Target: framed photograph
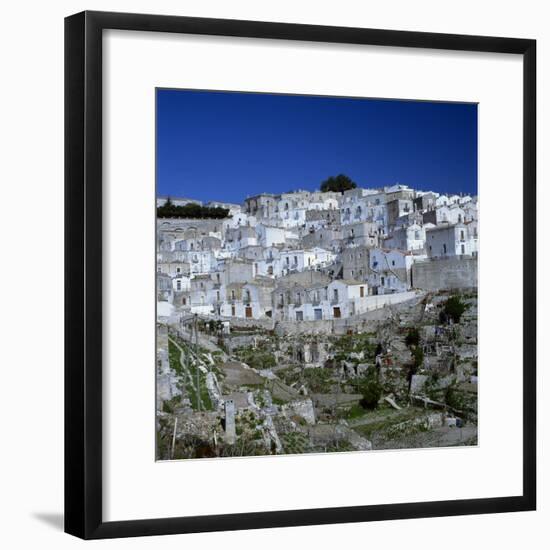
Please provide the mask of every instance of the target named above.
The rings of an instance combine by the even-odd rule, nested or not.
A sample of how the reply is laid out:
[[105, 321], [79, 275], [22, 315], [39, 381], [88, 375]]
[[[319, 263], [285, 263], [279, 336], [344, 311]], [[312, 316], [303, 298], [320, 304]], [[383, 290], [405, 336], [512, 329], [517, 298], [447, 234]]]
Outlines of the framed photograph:
[[536, 405], [535, 40], [118, 13], [82, 12], [65, 19], [66, 190], [65, 531], [89, 539], [535, 510], [536, 503]]

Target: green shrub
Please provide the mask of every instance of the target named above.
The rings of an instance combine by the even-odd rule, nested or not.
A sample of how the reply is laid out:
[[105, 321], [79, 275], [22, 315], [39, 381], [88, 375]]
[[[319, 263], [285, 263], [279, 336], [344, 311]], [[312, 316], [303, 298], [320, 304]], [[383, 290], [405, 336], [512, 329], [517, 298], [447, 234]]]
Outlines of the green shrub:
[[408, 347], [417, 346], [419, 345], [420, 341], [420, 335], [418, 329], [413, 327], [409, 329], [407, 335], [405, 339], [405, 342]]
[[382, 385], [381, 385], [376, 376], [372, 376], [367, 377], [364, 382], [360, 384], [360, 390], [363, 396], [359, 404], [365, 409], [369, 410], [373, 410], [377, 407], [383, 391]]
[[452, 296], [448, 298], [443, 307], [443, 312], [447, 317], [452, 319], [454, 323], [459, 323], [462, 316], [468, 307], [468, 305], [462, 301], [459, 296]]
[[420, 367], [423, 365], [424, 357], [424, 353], [422, 347], [418, 346], [416, 347], [415, 347], [413, 352], [414, 364], [416, 368]]

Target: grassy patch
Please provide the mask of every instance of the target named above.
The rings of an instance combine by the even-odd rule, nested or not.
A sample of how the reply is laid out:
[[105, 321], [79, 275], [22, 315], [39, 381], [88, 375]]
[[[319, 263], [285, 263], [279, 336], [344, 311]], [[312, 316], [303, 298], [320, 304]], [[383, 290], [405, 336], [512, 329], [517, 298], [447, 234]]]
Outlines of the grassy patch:
[[285, 454], [302, 454], [308, 452], [310, 445], [307, 435], [300, 432], [291, 432], [284, 434], [281, 438], [284, 449]]
[[[169, 354], [170, 366], [179, 376], [185, 388], [187, 397], [190, 399], [192, 410], [199, 410], [200, 403], [200, 410], [213, 410], [213, 406], [206, 386], [206, 374], [201, 371], [195, 361], [190, 356], [188, 346], [184, 343], [179, 344], [184, 351], [185, 357], [184, 363], [185, 369], [180, 360], [181, 353], [177, 346], [169, 339]], [[198, 383], [198, 392], [196, 387]]]
[[342, 336], [333, 342], [334, 358], [338, 361], [345, 360], [350, 361], [349, 354], [354, 353], [363, 354], [363, 362], [368, 361], [366, 360], [374, 361], [377, 345], [373, 340], [372, 334], [368, 333], [361, 333]]
[[367, 412], [362, 406], [358, 404], [355, 404], [351, 406], [351, 408], [347, 411], [346, 416], [346, 418], [350, 420], [354, 420], [363, 417]]
[[251, 347], [241, 347], [235, 349], [234, 352], [239, 360], [253, 368], [258, 369], [268, 369], [276, 366], [277, 362], [274, 354], [269, 350], [260, 348], [255, 349]]
[[335, 382], [332, 369], [321, 367], [317, 368], [304, 368], [299, 370], [294, 368], [281, 370], [277, 374], [288, 386], [298, 387], [303, 384], [313, 393], [330, 393], [331, 389]]
[[411, 407], [399, 411], [392, 408], [382, 407], [376, 411], [369, 411], [362, 417], [364, 421], [358, 424], [354, 424], [353, 429], [368, 439], [372, 439], [376, 437], [383, 437], [392, 431], [397, 426], [402, 423], [412, 419], [421, 414], [425, 414], [424, 410]]

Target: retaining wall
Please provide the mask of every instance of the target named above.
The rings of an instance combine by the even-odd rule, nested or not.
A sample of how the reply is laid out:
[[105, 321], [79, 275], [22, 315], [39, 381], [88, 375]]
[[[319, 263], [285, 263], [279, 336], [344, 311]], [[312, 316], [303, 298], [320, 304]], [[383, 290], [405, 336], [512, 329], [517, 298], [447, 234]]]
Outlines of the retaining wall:
[[419, 262], [412, 265], [412, 280], [414, 288], [431, 291], [435, 291], [447, 289], [454, 289], [477, 288], [478, 284], [478, 266], [477, 258], [470, 258], [461, 257]]

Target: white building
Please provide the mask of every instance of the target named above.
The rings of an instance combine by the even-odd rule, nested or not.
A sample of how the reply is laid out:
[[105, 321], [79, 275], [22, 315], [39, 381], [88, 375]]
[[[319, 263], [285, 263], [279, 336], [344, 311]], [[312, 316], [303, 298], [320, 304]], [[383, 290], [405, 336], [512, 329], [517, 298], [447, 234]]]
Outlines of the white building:
[[462, 256], [472, 256], [477, 250], [477, 241], [469, 233], [467, 226], [463, 224], [450, 224], [426, 228], [426, 248], [427, 256], [431, 258], [438, 258]]
[[423, 250], [425, 246], [426, 236], [425, 228], [417, 223], [415, 223], [405, 227], [401, 227], [394, 230], [391, 236], [384, 240], [384, 248], [397, 249], [404, 251]]
[[288, 250], [284, 250], [280, 252], [278, 262], [274, 267], [276, 276], [286, 275], [291, 272], [298, 272], [310, 269], [314, 269], [327, 266], [334, 262], [336, 255], [331, 251], [318, 247], [310, 249]]
[[405, 292], [411, 288], [411, 268], [415, 258], [422, 259], [426, 257], [425, 255], [419, 256], [415, 256], [410, 252], [388, 249], [376, 248], [370, 251], [369, 260], [370, 271], [367, 279], [374, 295], [385, 294], [399, 292]]

